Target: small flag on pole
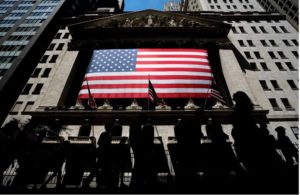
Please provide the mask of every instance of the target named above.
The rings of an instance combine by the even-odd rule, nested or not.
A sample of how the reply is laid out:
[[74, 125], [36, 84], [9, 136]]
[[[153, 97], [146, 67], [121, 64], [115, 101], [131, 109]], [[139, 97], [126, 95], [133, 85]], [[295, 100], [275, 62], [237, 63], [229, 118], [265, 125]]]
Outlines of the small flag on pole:
[[223, 104], [226, 104], [226, 102], [222, 95], [218, 90], [212, 89], [211, 90], [211, 94], [210, 92], [211, 97], [220, 102]]
[[94, 110], [98, 109], [97, 108], [96, 102], [95, 99], [94, 99], [89, 87], [88, 81], [87, 79], [87, 83], [88, 95], [89, 95], [87, 105], [88, 103], [88, 108]]
[[156, 105], [159, 104], [159, 100], [154, 88], [150, 80], [149, 79], [148, 86], [148, 93], [149, 97], [148, 97], [150, 102]]

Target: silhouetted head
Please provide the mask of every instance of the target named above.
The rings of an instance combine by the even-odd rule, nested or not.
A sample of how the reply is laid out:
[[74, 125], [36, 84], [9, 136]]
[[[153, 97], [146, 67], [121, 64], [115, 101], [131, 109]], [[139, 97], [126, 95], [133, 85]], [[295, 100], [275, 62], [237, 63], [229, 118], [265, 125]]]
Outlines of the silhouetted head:
[[99, 146], [100, 147], [106, 146], [110, 144], [111, 144], [111, 136], [108, 134], [110, 133], [104, 132], [102, 133], [101, 134], [97, 143]]
[[281, 126], [277, 126], [279, 127], [275, 128], [275, 131], [280, 135], [285, 135], [285, 128]]
[[113, 125], [111, 129], [111, 135], [114, 136], [121, 136], [122, 134], [122, 125], [121, 125], [117, 123]]
[[253, 106], [254, 106], [251, 100], [245, 92], [240, 91], [236, 92], [233, 96], [233, 100], [235, 101], [235, 110], [246, 111], [246, 112], [248, 111], [249, 112], [253, 110]]
[[90, 134], [91, 129], [91, 125], [87, 124], [83, 124], [85, 125], [81, 125], [79, 131], [78, 136], [89, 136]]
[[144, 144], [148, 144], [153, 143], [154, 135], [154, 126], [150, 124], [145, 124], [142, 129], [142, 133], [143, 141], [147, 143]]
[[107, 122], [104, 127], [106, 132], [110, 134], [111, 134], [112, 126], [113, 128], [113, 123], [111, 122]]

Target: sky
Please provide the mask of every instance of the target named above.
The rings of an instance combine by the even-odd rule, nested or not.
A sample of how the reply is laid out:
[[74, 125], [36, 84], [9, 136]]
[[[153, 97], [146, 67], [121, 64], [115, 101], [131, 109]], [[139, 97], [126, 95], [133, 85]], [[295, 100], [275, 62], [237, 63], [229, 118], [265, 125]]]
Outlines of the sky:
[[124, 11], [135, 11], [147, 9], [163, 10], [163, 4], [169, 0], [124, 0], [125, 2], [125, 6]]

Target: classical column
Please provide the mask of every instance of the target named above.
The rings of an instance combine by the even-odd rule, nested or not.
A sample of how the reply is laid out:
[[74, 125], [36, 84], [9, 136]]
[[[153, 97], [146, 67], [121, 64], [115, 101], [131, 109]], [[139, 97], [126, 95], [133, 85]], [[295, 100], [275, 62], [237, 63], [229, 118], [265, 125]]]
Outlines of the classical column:
[[220, 49], [219, 52], [220, 57], [221, 65], [226, 82], [227, 85], [231, 96], [231, 98], [233, 94], [238, 91], [242, 91], [246, 93], [250, 98], [252, 100], [253, 104], [257, 105], [257, 101], [245, 77], [245, 73], [242, 71], [238, 61], [235, 56], [232, 50], [226, 49]]

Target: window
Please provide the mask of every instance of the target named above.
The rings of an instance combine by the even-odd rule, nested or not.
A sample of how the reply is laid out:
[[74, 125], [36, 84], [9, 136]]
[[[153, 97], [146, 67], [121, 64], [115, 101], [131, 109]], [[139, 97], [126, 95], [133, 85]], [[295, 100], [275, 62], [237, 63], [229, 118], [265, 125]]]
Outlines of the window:
[[299, 45], [297, 40], [293, 39], [294, 40], [291, 40], [295, 46], [298, 46]]
[[57, 46], [56, 50], [62, 50], [62, 49], [64, 45], [64, 43], [59, 43], [58, 48]]
[[277, 90], [282, 90], [278, 84], [279, 83], [275, 80], [272, 80], [270, 81], [273, 86], [274, 89]]
[[286, 71], [286, 69], [282, 66], [281, 62], [275, 62], [275, 64], [280, 71]]
[[43, 73], [41, 77], [48, 77], [51, 70], [51, 68], [46, 68]]
[[256, 71], [259, 70], [257, 67], [256, 63], [252, 62], [249, 63], [249, 64], [251, 68], [251, 69]]
[[294, 110], [294, 109], [289, 102], [287, 98], [281, 98], [281, 100], [287, 111], [288, 110]]
[[231, 28], [234, 34], [235, 32], [235, 34], [238, 33], [235, 27], [233, 25], [232, 28]]
[[68, 32], [64, 34], [63, 39], [68, 39], [70, 34], [70, 32], [69, 34]]
[[31, 93], [34, 94], [40, 94], [40, 92], [43, 86], [43, 84], [37, 84], [33, 92]]
[[23, 111], [31, 111], [32, 108], [34, 104], [34, 102], [30, 101], [28, 102], [27, 103]]
[[288, 46], [292, 46], [289, 42], [288, 40], [282, 40], [285, 45]]
[[255, 51], [254, 54], [255, 55], [257, 59], [262, 59], [262, 58], [259, 52]]
[[297, 51], [292, 51], [293, 54], [298, 60], [299, 56]]
[[242, 33], [246, 33], [246, 32], [243, 27], [239, 27], [239, 28], [241, 32]]
[[285, 62], [286, 66], [290, 69], [288, 70], [295, 71], [298, 69], [294, 68], [294, 67], [291, 62]]
[[270, 90], [268, 86], [267, 85], [266, 81], [262, 80], [259, 81], [261, 86], [263, 90], [268, 91]]
[[24, 95], [29, 94], [29, 90], [30, 92], [32, 85], [33, 87], [33, 84], [29, 83], [24, 86], [26, 87], [24, 87], [22, 92], [20, 93]]
[[274, 46], [278, 46], [276, 42], [274, 40], [270, 40], [271, 45]]
[[280, 33], [280, 31], [275, 27], [277, 26], [271, 26], [271, 27], [274, 31], [276, 33]]
[[290, 86], [292, 90], [298, 90], [298, 87], [296, 85], [293, 80], [287, 80], [287, 81]]
[[241, 47], [245, 47], [246, 46], [243, 41], [244, 40], [238, 40], [239, 44]]
[[41, 58], [40, 63], [46, 63], [48, 59], [49, 55], [45, 55]]
[[244, 53], [246, 57], [246, 58], [251, 59], [252, 59], [251, 54], [250, 56], [250, 52], [244, 52]]
[[260, 64], [264, 71], [269, 71], [271, 70], [267, 67], [266, 63], [262, 62]]
[[282, 51], [278, 51], [279, 56], [283, 59], [287, 59], [287, 58], [283, 52]]
[[18, 102], [20, 101], [16, 102], [11, 112], [11, 114], [15, 114], [19, 111], [21, 107], [23, 102]]
[[254, 45], [252, 40], [247, 40], [248, 45], [251, 47], [255, 47], [255, 45]]
[[265, 40], [260, 40], [261, 44], [265, 47], [269, 46]]
[[31, 76], [33, 78], [34, 78], [38, 77], [41, 71], [41, 68], [36, 68]]
[[291, 127], [291, 129], [297, 139], [299, 139], [299, 136], [298, 138], [299, 134], [299, 130], [298, 127]]
[[55, 37], [55, 39], [60, 39], [60, 38], [62, 34], [63, 33], [57, 33]]
[[51, 43], [47, 50], [54, 50], [55, 44], [56, 43]]
[[53, 55], [51, 59], [50, 58], [49, 63], [56, 63], [56, 61], [58, 57], [58, 55]]
[[280, 26], [280, 29], [285, 33], [289, 33], [289, 32], [284, 26]]
[[269, 98], [269, 101], [274, 111], [281, 111], [282, 110], [279, 106], [275, 98]]
[[263, 26], [259, 26], [260, 30], [264, 33], [268, 33]]
[[277, 59], [277, 58], [273, 52], [271, 51], [268, 52], [271, 58], [273, 59]]
[[254, 33], [259, 33], [257, 29], [255, 28], [257, 27], [252, 26], [251, 29], [252, 29]]

